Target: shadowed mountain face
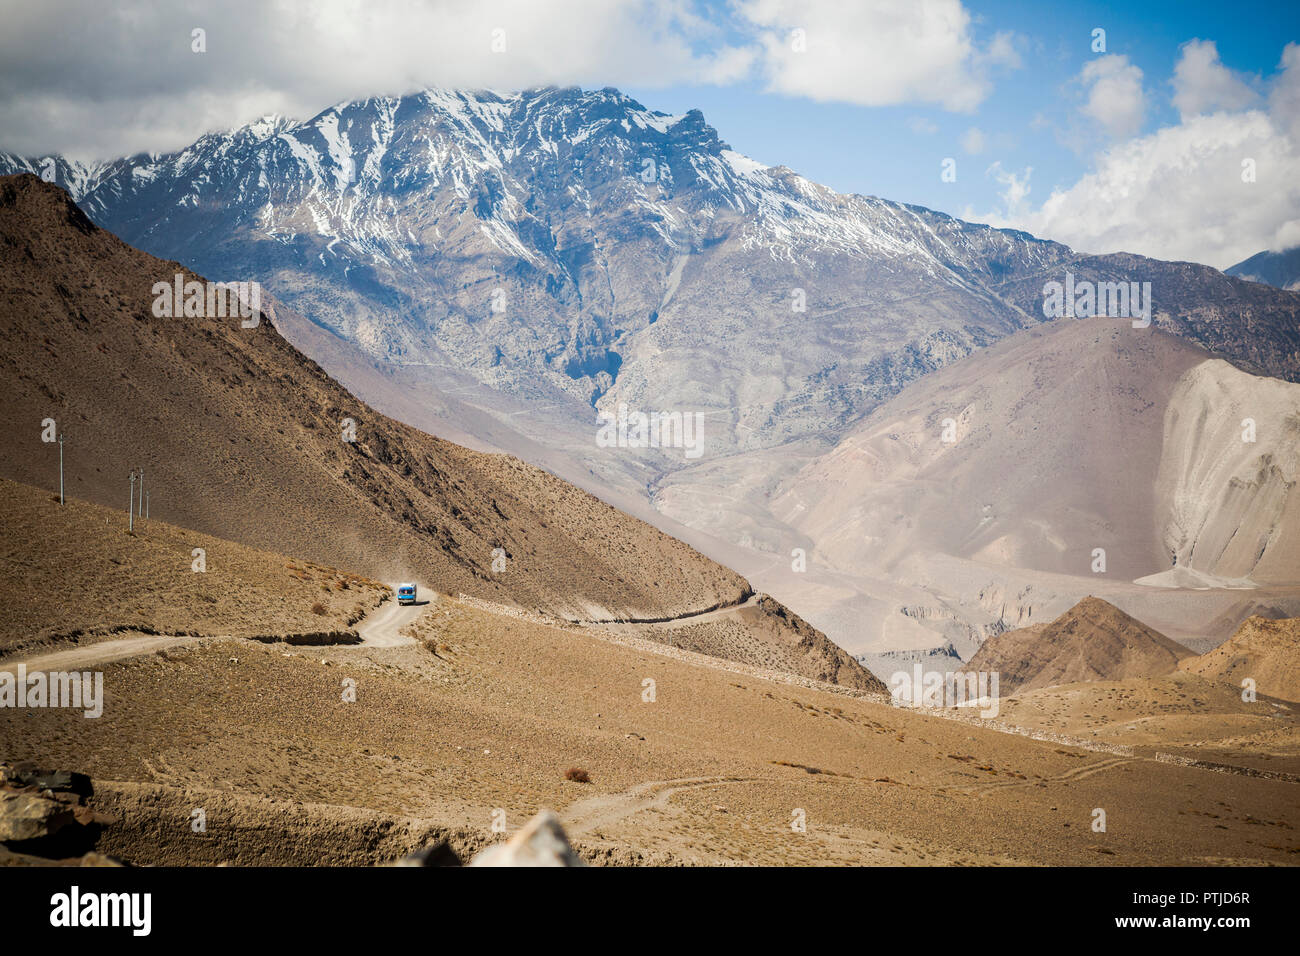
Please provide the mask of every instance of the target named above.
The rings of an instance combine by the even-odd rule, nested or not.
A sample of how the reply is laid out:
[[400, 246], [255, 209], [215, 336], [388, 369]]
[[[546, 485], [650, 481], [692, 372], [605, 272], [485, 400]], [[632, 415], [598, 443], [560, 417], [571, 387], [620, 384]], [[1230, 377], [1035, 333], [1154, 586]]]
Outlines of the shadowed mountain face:
[[1225, 270], [1225, 274], [1291, 291], [1300, 291], [1300, 246], [1281, 251], [1263, 251]]
[[999, 673], [1003, 694], [1074, 682], [1158, 676], [1176, 671], [1180, 660], [1192, 656], [1192, 652], [1101, 599], [1089, 596], [1053, 621], [1008, 632], [988, 639], [971, 660], [967, 670]]
[[[53, 418], [65, 437], [68, 494], [111, 505], [127, 504], [130, 470], [143, 466], [152, 516], [218, 536], [392, 580], [416, 576], [442, 589], [510, 601], [570, 616], [674, 616], [741, 601], [751, 593], [746, 581], [674, 540], [520, 460], [472, 452], [388, 419], [361, 403], [283, 340], [268, 321], [245, 329], [238, 318], [157, 317], [152, 310], [155, 282], [170, 283], [181, 267], [138, 252], [93, 225], [62, 191], [27, 175], [0, 179], [0, 388], [14, 427], [5, 431], [3, 475], [49, 488], [58, 486], [58, 445], [41, 442], [42, 420]], [[355, 424], [355, 441], [343, 441], [347, 418]]]

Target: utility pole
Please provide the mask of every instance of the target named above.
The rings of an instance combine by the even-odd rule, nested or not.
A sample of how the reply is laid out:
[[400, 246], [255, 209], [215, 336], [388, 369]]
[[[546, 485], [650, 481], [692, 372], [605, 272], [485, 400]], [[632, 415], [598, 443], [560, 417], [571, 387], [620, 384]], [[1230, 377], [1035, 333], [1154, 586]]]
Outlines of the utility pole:
[[128, 512], [129, 523], [128, 530], [133, 531], [135, 503], [135, 488], [136, 474], [133, 469], [130, 474], [130, 498]]
[[61, 506], [65, 504], [64, 493], [64, 478], [63, 455], [63, 448], [64, 436], [61, 432], [58, 437], [59, 449], [59, 474], [60, 496], [60, 502]]
[[144, 469], [139, 467], [140, 493], [139, 503], [137, 507], [137, 516], [143, 517], [144, 507]]
[[145, 517], [148, 518], [149, 516], [149, 498], [146, 494], [145, 509]]

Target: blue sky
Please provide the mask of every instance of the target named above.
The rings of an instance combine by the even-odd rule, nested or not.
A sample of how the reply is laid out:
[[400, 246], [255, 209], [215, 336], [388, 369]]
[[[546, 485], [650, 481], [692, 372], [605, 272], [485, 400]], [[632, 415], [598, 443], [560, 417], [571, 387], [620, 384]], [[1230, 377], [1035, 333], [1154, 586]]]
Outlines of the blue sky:
[[[992, 94], [969, 114], [926, 105], [870, 106], [817, 102], [766, 91], [758, 78], [729, 86], [684, 85], [628, 88], [628, 92], [649, 107], [676, 114], [698, 107], [732, 147], [764, 162], [787, 165], [807, 177], [844, 192], [858, 192], [923, 205], [956, 215], [999, 208], [999, 184], [985, 172], [995, 160], [1014, 170], [1032, 166], [1031, 198], [1042, 200], [1055, 188], [1069, 188], [1090, 166], [1095, 148], [1106, 143], [1104, 136], [1080, 127], [1073, 119], [1084, 92], [1075, 78], [1092, 57], [1092, 29], [1106, 29], [1107, 53], [1124, 55], [1142, 69], [1151, 94], [1145, 130], [1178, 122], [1170, 81], [1182, 44], [1193, 39], [1214, 40], [1226, 67], [1267, 80], [1275, 74], [1286, 42], [1300, 42], [1300, 3], [1251, 4], [1248, 8], [1224, 2], [1048, 3], [1025, 0], [979, 0], [967, 3], [976, 40], [987, 40], [1000, 31], [1013, 31], [1022, 67], [996, 71]], [[964, 151], [961, 139], [973, 127], [983, 131], [986, 146], [978, 155]], [[957, 159], [957, 181], [940, 182], [940, 163], [948, 156]], [[720, 19], [726, 17], [725, 4], [712, 4]]]

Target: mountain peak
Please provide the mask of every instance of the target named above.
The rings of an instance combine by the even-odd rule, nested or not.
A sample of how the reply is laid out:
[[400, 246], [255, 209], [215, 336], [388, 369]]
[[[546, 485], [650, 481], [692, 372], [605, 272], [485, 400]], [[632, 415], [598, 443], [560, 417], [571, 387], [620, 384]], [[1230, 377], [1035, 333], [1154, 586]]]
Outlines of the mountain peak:
[[968, 664], [969, 670], [1000, 672], [1003, 694], [1083, 681], [1159, 676], [1175, 671], [1180, 660], [1193, 656], [1191, 651], [1102, 599], [1089, 595], [1051, 622], [1013, 630], [988, 638]]
[[0, 176], [0, 208], [7, 208], [20, 219], [29, 223], [32, 229], [49, 229], [58, 224], [70, 225], [79, 232], [88, 235], [99, 232], [99, 228], [88, 218], [65, 189], [56, 184], [44, 181], [34, 173], [22, 173], [10, 176]]
[[1225, 270], [1225, 274], [1291, 291], [1300, 291], [1300, 245], [1286, 249], [1260, 252]]
[[241, 128], [259, 141], [297, 125], [297, 121], [289, 117], [276, 113], [268, 113]]

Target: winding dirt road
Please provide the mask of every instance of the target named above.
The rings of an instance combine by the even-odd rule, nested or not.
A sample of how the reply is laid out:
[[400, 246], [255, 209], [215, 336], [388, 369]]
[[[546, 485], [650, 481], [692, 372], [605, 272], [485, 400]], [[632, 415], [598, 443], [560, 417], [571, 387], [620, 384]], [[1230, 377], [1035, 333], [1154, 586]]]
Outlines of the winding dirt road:
[[[419, 617], [429, 604], [437, 601], [437, 594], [419, 585], [416, 593], [426, 595], [413, 605], [399, 605], [395, 597], [381, 606], [359, 623], [356, 629], [362, 640], [361, 645], [344, 645], [354, 647], [399, 647], [417, 643], [414, 638], [402, 635], [400, 631]], [[394, 593], [397, 586], [393, 584]]]
[[575, 803], [561, 814], [565, 831], [571, 836], [581, 835], [596, 828], [610, 825], [650, 808], [666, 809], [673, 795], [681, 791], [717, 787], [754, 782], [754, 778], [730, 777], [698, 777], [643, 782], [623, 792], [598, 795]]
[[[203, 636], [159, 635], [134, 633], [129, 636], [32, 656], [22, 656], [0, 662], [0, 671], [15, 673], [18, 664], [25, 664], [27, 671], [72, 671], [154, 653], [179, 646], [193, 644], [206, 640], [236, 640], [218, 635]], [[420, 587], [424, 597], [414, 605], [398, 605], [395, 597], [381, 605], [358, 624], [356, 629], [362, 640], [358, 645], [333, 645], [336, 649], [359, 648], [386, 648], [407, 646], [416, 643], [415, 639], [403, 635], [399, 632], [417, 618], [432, 603], [438, 600], [438, 593]]]

